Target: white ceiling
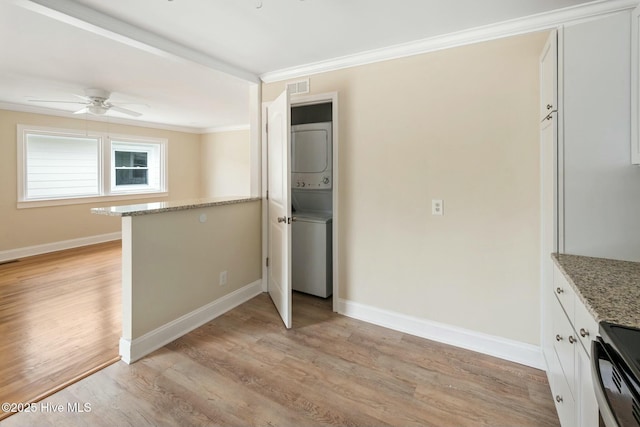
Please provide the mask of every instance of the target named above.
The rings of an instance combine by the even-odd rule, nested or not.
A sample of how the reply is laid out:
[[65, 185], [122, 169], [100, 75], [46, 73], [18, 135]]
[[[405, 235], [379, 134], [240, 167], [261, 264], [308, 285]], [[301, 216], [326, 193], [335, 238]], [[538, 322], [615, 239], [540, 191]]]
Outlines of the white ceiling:
[[[208, 129], [244, 126], [249, 123], [249, 88], [262, 76], [368, 51], [440, 36], [587, 3], [586, 0], [228, 0], [0, 0], [0, 107], [17, 109], [45, 107], [69, 114], [82, 105], [28, 102], [30, 98], [72, 100], [90, 86], [112, 91], [111, 102], [146, 104], [125, 106], [143, 113], [137, 121], [179, 127], [196, 132]], [[125, 116], [111, 112], [111, 121]]]

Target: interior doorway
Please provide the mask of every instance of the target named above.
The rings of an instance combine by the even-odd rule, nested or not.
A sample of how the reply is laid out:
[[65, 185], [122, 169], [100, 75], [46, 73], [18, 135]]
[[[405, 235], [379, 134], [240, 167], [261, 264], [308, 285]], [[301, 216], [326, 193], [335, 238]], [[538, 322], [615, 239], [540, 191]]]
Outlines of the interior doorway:
[[[293, 136], [311, 129], [320, 140], [324, 137], [318, 133], [328, 132], [328, 150], [323, 150], [316, 146], [312, 155], [319, 158], [327, 154], [326, 167], [322, 167], [324, 159], [317, 159], [300, 167], [292, 167], [292, 175], [291, 186], [293, 207], [298, 206], [298, 210], [293, 215], [297, 218], [292, 231], [293, 248], [292, 261], [292, 286], [295, 291], [300, 291], [298, 282], [301, 270], [314, 279], [315, 289], [308, 290], [303, 287], [302, 291], [307, 295], [321, 299], [318, 304], [323, 307], [331, 307], [332, 311], [337, 312], [339, 296], [338, 261], [338, 235], [339, 225], [338, 194], [339, 190], [338, 133], [339, 128], [338, 117], [338, 96], [336, 92], [309, 96], [293, 96], [291, 102], [292, 148], [292, 161], [297, 153], [293, 153], [295, 142]], [[316, 260], [309, 264], [309, 253], [306, 260], [298, 250], [300, 241], [306, 239], [304, 228], [313, 230], [313, 247], [311, 251]], [[311, 183], [311, 188], [298, 186], [298, 177], [304, 183], [306, 168], [317, 174], [306, 181]], [[326, 262], [317, 262], [324, 255]], [[300, 216], [308, 218], [306, 223], [301, 220]], [[325, 303], [330, 299], [330, 304]]]
[[[289, 119], [285, 121], [290, 128], [286, 131], [289, 146], [288, 161], [283, 161], [279, 152], [273, 153], [274, 143], [281, 147], [283, 141], [269, 143], [268, 139], [274, 126], [281, 129], [284, 114], [270, 114], [272, 103], [262, 105], [265, 121], [263, 128], [263, 194], [268, 201], [263, 210], [265, 229], [263, 248], [266, 262], [265, 267], [266, 286], [287, 327], [291, 326], [287, 312], [291, 306], [293, 289], [325, 300], [324, 306], [330, 306], [333, 311], [338, 311], [339, 280], [338, 275], [338, 240], [339, 226], [338, 191], [339, 187], [338, 152], [338, 93], [289, 97], [285, 91], [278, 99], [279, 104], [283, 96], [287, 102]], [[276, 254], [276, 271], [290, 271], [272, 292], [271, 275], [275, 264], [269, 265], [273, 249], [273, 236], [282, 237], [284, 232], [279, 224], [285, 221], [292, 226], [289, 228], [291, 241], [289, 256], [281, 256], [278, 250]], [[279, 208], [276, 218], [272, 208], [274, 191], [278, 194], [288, 193], [289, 214]], [[281, 193], [277, 188], [283, 180], [282, 175], [289, 182], [286, 190]], [[276, 179], [278, 184], [269, 195], [270, 183], [269, 178]], [[278, 118], [278, 122], [268, 123], [269, 119]], [[313, 281], [314, 285], [305, 282], [304, 277]], [[268, 160], [275, 154], [275, 161]], [[282, 292], [290, 293], [286, 298]]]

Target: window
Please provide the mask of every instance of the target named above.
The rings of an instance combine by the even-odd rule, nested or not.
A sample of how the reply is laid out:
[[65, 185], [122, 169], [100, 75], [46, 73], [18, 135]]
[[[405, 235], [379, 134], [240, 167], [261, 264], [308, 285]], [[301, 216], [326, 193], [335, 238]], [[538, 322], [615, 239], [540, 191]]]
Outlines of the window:
[[25, 207], [77, 203], [85, 203], [94, 198], [101, 200], [105, 198], [115, 199], [149, 197], [166, 194], [165, 154], [167, 141], [163, 139], [129, 137], [53, 129], [18, 125], [18, 207]]
[[113, 169], [111, 176], [111, 191], [115, 193], [125, 193], [145, 191], [161, 191], [162, 176], [160, 167], [162, 147], [159, 143], [144, 143], [112, 139], [111, 142], [111, 162]]
[[96, 196], [100, 195], [100, 172], [99, 167], [100, 151], [100, 138], [78, 137], [63, 135], [49, 135], [33, 133], [25, 134], [26, 153], [25, 164], [26, 173], [25, 200]]

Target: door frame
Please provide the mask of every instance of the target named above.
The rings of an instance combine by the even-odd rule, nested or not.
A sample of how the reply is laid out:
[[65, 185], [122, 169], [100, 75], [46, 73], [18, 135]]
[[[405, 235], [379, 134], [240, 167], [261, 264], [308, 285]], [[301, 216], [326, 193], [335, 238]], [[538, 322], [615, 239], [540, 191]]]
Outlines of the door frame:
[[[332, 197], [333, 209], [332, 232], [332, 271], [333, 291], [332, 310], [338, 313], [340, 288], [339, 277], [339, 246], [338, 241], [340, 220], [339, 215], [339, 130], [338, 116], [339, 117], [338, 91], [312, 95], [292, 95], [290, 99], [292, 108], [297, 106], [310, 105], [330, 102], [332, 106], [332, 170], [333, 178]], [[267, 106], [272, 102], [262, 102], [261, 138], [262, 166], [262, 186], [261, 193], [262, 197], [266, 202], [267, 192], [267, 145], [266, 120]], [[264, 292], [268, 292], [268, 272], [266, 262], [268, 254], [268, 214], [267, 203], [262, 203], [262, 287]]]

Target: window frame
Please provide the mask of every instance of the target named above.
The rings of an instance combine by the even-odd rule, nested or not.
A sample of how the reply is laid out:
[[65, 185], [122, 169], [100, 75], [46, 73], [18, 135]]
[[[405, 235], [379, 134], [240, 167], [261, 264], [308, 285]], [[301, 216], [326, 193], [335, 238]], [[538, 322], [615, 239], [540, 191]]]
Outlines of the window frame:
[[[105, 182], [105, 191], [108, 191], [110, 195], [151, 194], [161, 192], [166, 186], [166, 139], [154, 138], [146, 138], [142, 139], [129, 136], [119, 135], [111, 135], [108, 139], [107, 143], [109, 146], [105, 153], [108, 151], [109, 156], [108, 165], [108, 182]], [[119, 144], [125, 144], [154, 147], [157, 152], [159, 167], [158, 187], [152, 187], [148, 184], [144, 185], [132, 185], [120, 188], [115, 184], [116, 166], [113, 164], [115, 160], [115, 154], [114, 143]], [[151, 150], [138, 150], [133, 147], [131, 151], [145, 152], [150, 153]], [[147, 164], [148, 173], [152, 171]], [[150, 162], [149, 155], [147, 161]]]
[[[89, 131], [17, 124], [17, 208], [24, 208], [67, 205], [122, 200], [165, 197], [169, 195], [168, 185], [167, 160], [168, 138], [145, 137]], [[27, 136], [30, 134], [76, 137], [77, 138], [96, 138], [98, 142], [98, 168], [99, 194], [83, 196], [58, 196], [43, 198], [27, 198]], [[126, 143], [152, 145], [156, 146], [158, 151], [159, 185], [153, 188], [144, 187], [111, 190], [112, 179], [115, 183], [115, 168], [112, 168], [112, 141]]]

